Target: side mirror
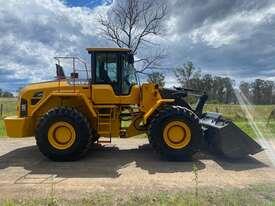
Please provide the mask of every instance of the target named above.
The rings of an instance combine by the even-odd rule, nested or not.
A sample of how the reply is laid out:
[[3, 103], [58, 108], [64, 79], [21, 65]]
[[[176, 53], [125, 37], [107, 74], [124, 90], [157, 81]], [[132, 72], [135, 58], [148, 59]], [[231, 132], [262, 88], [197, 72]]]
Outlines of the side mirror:
[[75, 72], [71, 73], [71, 78], [74, 79], [72, 78], [76, 79], [80, 76], [79, 75], [78, 73], [73, 73]]
[[128, 57], [128, 63], [130, 64], [134, 64], [134, 55], [133, 54], [129, 54]]

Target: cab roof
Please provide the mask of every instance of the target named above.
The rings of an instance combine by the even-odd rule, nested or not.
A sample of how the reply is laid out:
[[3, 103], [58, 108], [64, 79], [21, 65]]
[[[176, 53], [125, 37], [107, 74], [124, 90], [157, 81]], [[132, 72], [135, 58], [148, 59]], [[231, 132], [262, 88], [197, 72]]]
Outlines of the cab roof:
[[97, 52], [127, 52], [131, 51], [130, 49], [126, 48], [87, 48], [86, 51], [87, 49], [88, 53]]

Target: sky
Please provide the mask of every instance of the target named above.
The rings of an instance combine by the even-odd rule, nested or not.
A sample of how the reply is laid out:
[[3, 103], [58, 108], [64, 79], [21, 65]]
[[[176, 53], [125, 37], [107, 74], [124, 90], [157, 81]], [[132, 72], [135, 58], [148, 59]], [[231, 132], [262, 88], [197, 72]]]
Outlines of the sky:
[[[166, 57], [162, 60], [161, 71], [165, 73], [168, 87], [176, 83], [173, 69], [182, 65], [188, 61], [192, 61], [196, 67], [200, 68], [203, 73], [208, 73], [230, 77], [237, 81], [250, 81], [256, 78], [275, 80], [275, 0], [270, 0], [169, 0], [168, 5], [168, 14], [164, 23], [165, 31], [161, 37], [151, 37], [166, 53]], [[108, 11], [116, 2], [109, 0], [80, 1], [68, 0], [30, 0], [26, 1], [10, 0], [0, 0], [1, 5], [0, 10], [0, 88], [14, 92], [19, 88], [29, 83], [52, 79], [55, 75], [55, 65], [54, 56], [80, 56], [89, 62], [89, 57], [84, 48], [91, 47], [104, 47], [113, 45], [102, 37], [97, 21], [98, 15], [108, 16]], [[154, 52], [149, 47], [145, 52]]]

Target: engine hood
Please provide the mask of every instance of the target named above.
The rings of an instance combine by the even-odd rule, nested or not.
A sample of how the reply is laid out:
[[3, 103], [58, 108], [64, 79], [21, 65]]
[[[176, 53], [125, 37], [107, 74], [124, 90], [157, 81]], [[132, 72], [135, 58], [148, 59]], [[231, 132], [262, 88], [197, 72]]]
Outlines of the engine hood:
[[36, 92], [50, 92], [56, 90], [60, 87], [64, 88], [65, 87], [69, 86], [70, 85], [66, 82], [68, 81], [49, 81], [47, 82], [33, 83], [26, 86], [22, 89], [21, 90], [19, 94], [19, 97], [26, 97], [28, 99], [29, 94], [32, 94]]

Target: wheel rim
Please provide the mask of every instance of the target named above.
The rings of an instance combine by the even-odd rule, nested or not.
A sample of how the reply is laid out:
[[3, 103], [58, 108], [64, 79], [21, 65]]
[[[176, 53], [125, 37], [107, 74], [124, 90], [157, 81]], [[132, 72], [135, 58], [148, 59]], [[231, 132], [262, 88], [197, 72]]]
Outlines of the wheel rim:
[[50, 144], [55, 148], [60, 150], [64, 150], [70, 148], [73, 144], [75, 141], [76, 137], [76, 133], [74, 127], [70, 124], [66, 122], [56, 122], [49, 128], [48, 135], [48, 139]]
[[174, 121], [167, 124], [163, 132], [163, 137], [166, 144], [170, 147], [174, 149], [181, 149], [188, 145], [191, 139], [191, 133], [190, 129], [184, 122], [178, 121]]

